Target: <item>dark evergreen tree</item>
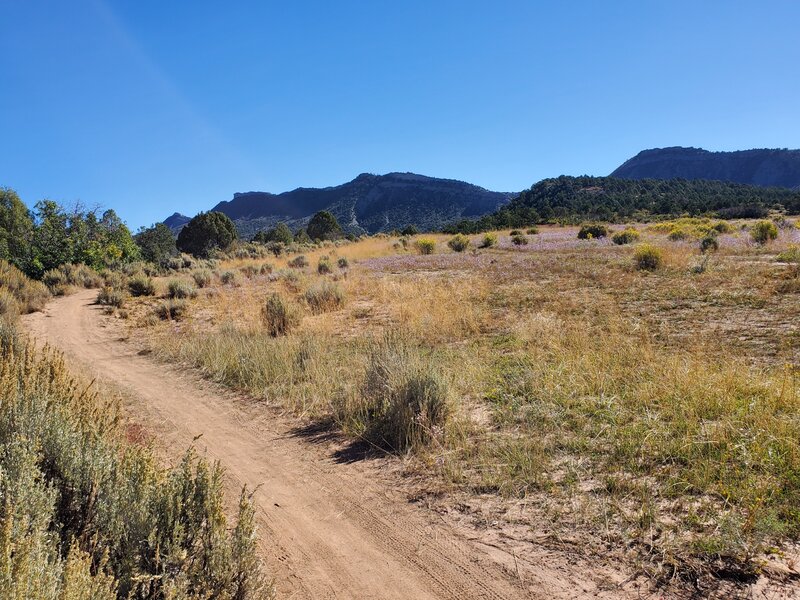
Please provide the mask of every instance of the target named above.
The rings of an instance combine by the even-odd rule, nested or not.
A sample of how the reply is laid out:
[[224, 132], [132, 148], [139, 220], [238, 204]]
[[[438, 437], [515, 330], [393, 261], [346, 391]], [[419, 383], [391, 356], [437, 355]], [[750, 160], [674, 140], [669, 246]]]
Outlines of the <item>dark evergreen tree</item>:
[[310, 238], [315, 241], [336, 239], [342, 237], [343, 233], [342, 229], [334, 215], [327, 211], [320, 211], [315, 214], [308, 223], [307, 229], [307, 233]]
[[134, 239], [140, 250], [143, 259], [156, 264], [163, 264], [171, 257], [177, 254], [176, 242], [171, 230], [163, 223], [158, 223], [147, 229], [143, 228], [136, 235]]
[[200, 257], [208, 257], [210, 252], [215, 249], [227, 249], [237, 237], [236, 227], [229, 217], [220, 212], [213, 211], [198, 214], [181, 229], [177, 239], [177, 248], [181, 251]]

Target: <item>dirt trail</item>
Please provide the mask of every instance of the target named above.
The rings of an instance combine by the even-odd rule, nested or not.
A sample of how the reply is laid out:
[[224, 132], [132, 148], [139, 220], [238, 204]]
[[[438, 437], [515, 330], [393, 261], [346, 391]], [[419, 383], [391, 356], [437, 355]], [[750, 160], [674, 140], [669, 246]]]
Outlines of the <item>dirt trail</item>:
[[291, 434], [290, 424], [195, 377], [155, 362], [124, 341], [124, 325], [104, 316], [93, 302], [97, 292], [89, 290], [53, 301], [44, 312], [27, 316], [25, 322], [35, 338], [63, 351], [67, 358], [99, 381], [116, 386], [127, 399], [129, 411], [155, 433], [168, 452], [181, 453], [197, 435], [202, 435], [195, 444], [224, 465], [234, 497], [242, 484], [258, 489], [254, 496], [266, 562], [282, 598], [433, 599], [496, 599], [530, 597], [526, 592], [483, 553], [443, 525], [437, 525], [378, 482], [370, 480], [363, 471], [325, 459], [309, 443]]

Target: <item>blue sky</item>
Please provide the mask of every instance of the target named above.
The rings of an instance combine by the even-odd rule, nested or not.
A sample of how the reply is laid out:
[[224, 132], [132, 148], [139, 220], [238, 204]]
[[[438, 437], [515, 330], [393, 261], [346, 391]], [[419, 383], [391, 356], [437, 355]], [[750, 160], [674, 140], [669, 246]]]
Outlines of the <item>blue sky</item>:
[[43, 198], [114, 208], [134, 228], [157, 221], [176, 211], [192, 215], [244, 190], [283, 191], [297, 187], [336, 185], [365, 172], [409, 171], [464, 180], [495, 190], [518, 191], [545, 177], [567, 174], [604, 175], [643, 148], [688, 144], [715, 150], [800, 146], [800, 35], [800, 3], [793, 1], [679, 0], [511, 2], [458, 0], [239, 2], [205, 2], [0, 0], [0, 185], [15, 188], [29, 205]]

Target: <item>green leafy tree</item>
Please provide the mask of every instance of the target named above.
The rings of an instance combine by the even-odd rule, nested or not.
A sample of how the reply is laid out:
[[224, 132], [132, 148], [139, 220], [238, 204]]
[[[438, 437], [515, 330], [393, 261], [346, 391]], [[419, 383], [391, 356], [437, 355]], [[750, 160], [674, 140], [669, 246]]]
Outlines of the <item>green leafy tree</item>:
[[333, 214], [327, 211], [320, 211], [313, 216], [309, 222], [307, 228], [307, 234], [313, 241], [336, 239], [342, 236], [343, 232], [341, 227]]
[[0, 188], [0, 258], [9, 261], [21, 270], [27, 271], [31, 260], [31, 245], [34, 225], [31, 213], [14, 191], [9, 188]]
[[189, 253], [199, 257], [208, 257], [210, 252], [215, 249], [227, 249], [237, 237], [237, 231], [235, 225], [228, 216], [220, 212], [213, 211], [205, 213], [200, 213], [182, 228], [177, 239], [177, 247], [180, 251]]
[[271, 242], [277, 242], [287, 245], [291, 244], [294, 240], [292, 233], [288, 226], [284, 223], [280, 222], [272, 229], [264, 231], [264, 230], [257, 232], [253, 239], [254, 242], [265, 244]]
[[72, 241], [69, 235], [68, 228], [69, 219], [67, 214], [56, 202], [49, 200], [42, 200], [35, 205], [36, 225], [34, 230], [32, 247], [33, 257], [28, 269], [30, 275], [40, 278], [45, 271], [58, 267], [59, 265], [72, 262]]
[[158, 223], [149, 228], [143, 228], [138, 232], [134, 238], [143, 259], [155, 264], [163, 264], [170, 258], [177, 254], [176, 240], [171, 231], [164, 223]]

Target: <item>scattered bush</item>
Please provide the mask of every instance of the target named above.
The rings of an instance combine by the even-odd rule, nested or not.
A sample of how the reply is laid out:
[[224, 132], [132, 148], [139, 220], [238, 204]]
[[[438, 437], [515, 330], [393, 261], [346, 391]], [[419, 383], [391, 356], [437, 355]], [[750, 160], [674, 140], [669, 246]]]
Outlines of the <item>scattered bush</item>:
[[273, 265], [270, 263], [263, 263], [260, 267], [259, 271], [261, 275], [268, 275], [272, 273], [274, 269]]
[[526, 236], [521, 233], [517, 233], [511, 236], [511, 240], [513, 244], [518, 246], [521, 245], [528, 245], [528, 240], [527, 236]]
[[195, 283], [198, 288], [204, 288], [208, 287], [211, 283], [212, 279], [212, 272], [206, 269], [198, 269], [192, 272], [192, 277]]
[[132, 277], [128, 280], [128, 290], [132, 296], [136, 297], [143, 296], [151, 296], [155, 295], [155, 287], [153, 279], [143, 274], [139, 274]]
[[719, 248], [719, 243], [715, 236], [705, 236], [700, 242], [700, 251], [703, 255], [709, 252], [716, 252]]
[[347, 258], [345, 257], [339, 257], [337, 261], [337, 265], [339, 269], [344, 270], [348, 268], [349, 268], [349, 262]]
[[532, 226], [526, 230], [526, 234], [531, 235], [535, 235], [539, 234], [539, 230], [537, 226]]
[[260, 271], [260, 268], [252, 264], [248, 264], [240, 268], [240, 272], [248, 279], [251, 279], [258, 275]]
[[325, 279], [316, 282], [305, 292], [305, 299], [311, 309], [312, 313], [317, 314], [341, 308], [344, 304], [345, 298], [344, 293], [338, 284]]
[[307, 267], [309, 264], [309, 262], [305, 255], [301, 254], [292, 259], [287, 263], [290, 268], [301, 269]]
[[450, 392], [447, 382], [419, 352], [396, 336], [389, 335], [372, 348], [361, 391], [363, 418], [365, 422], [364, 437], [383, 448], [399, 452], [422, 447], [437, 437], [441, 438], [451, 415]]
[[608, 235], [608, 228], [602, 224], [586, 224], [581, 227], [578, 234], [578, 239], [594, 239], [603, 238]]
[[624, 245], [628, 244], [633, 243], [639, 240], [640, 236], [639, 231], [634, 228], [629, 227], [621, 231], [617, 232], [613, 234], [612, 239], [613, 243], [617, 245]]
[[482, 239], [480, 246], [480, 248], [488, 248], [496, 246], [498, 242], [498, 237], [496, 233], [491, 232], [485, 234]]
[[433, 254], [435, 250], [436, 244], [435, 240], [428, 238], [420, 238], [413, 243], [418, 253], [422, 255], [428, 255]]
[[523, 235], [522, 231], [516, 229], [509, 231], [509, 235], [510, 237], [519, 236]]
[[322, 256], [318, 261], [317, 269], [318, 273], [322, 275], [331, 273], [333, 268], [332, 269], [332, 264], [328, 256]]
[[751, 239], [757, 244], [764, 245], [777, 238], [778, 236], [778, 229], [774, 222], [762, 220], [753, 225], [750, 232]]
[[180, 299], [195, 298], [197, 295], [197, 290], [192, 284], [185, 280], [177, 279], [173, 279], [168, 282], [167, 294], [170, 299]]
[[779, 253], [776, 258], [780, 262], [793, 263], [800, 264], [800, 245], [792, 244], [785, 250]]
[[169, 299], [160, 303], [155, 310], [157, 316], [163, 320], [179, 320], [186, 316], [188, 312], [188, 303], [183, 299]]
[[650, 244], [643, 244], [637, 248], [634, 254], [634, 260], [636, 267], [640, 270], [644, 270], [653, 271], [658, 269], [662, 266], [663, 260], [662, 250]]
[[235, 272], [230, 270], [226, 270], [220, 274], [220, 280], [223, 285], [235, 285], [237, 282], [237, 276]]
[[96, 299], [96, 303], [106, 306], [116, 308], [122, 308], [125, 304], [127, 297], [126, 292], [120, 289], [108, 286], [104, 286], [100, 290]]
[[454, 251], [458, 253], [462, 252], [468, 248], [470, 244], [470, 241], [468, 237], [462, 234], [457, 234], [448, 241], [448, 246]]
[[269, 335], [273, 337], [283, 336], [288, 334], [301, 323], [302, 317], [302, 313], [298, 306], [286, 298], [279, 294], [273, 292], [267, 299], [262, 309], [262, 320]]

